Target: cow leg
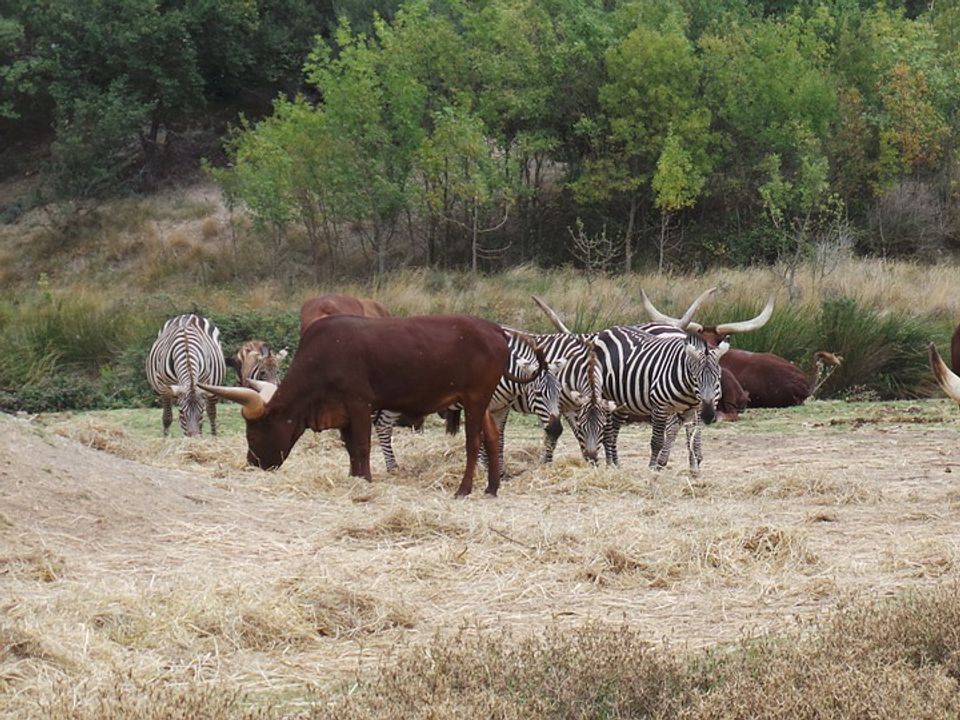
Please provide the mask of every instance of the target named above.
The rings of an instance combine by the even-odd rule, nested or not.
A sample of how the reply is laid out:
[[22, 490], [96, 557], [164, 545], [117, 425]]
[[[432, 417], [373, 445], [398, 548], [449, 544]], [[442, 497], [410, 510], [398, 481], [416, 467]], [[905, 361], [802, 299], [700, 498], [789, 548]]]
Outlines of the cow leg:
[[206, 408], [210, 423], [211, 433], [213, 436], [217, 436], [217, 406], [216, 399], [213, 395], [206, 398]]
[[168, 436], [170, 426], [172, 422], [172, 399], [168, 396], [161, 396], [162, 416], [162, 424], [164, 437]]
[[604, 429], [603, 436], [603, 442], [606, 461], [607, 465], [618, 466], [619, 462], [618, 457], [618, 438], [620, 430], [626, 418], [622, 413], [615, 412], [609, 416], [608, 421]]
[[[480, 405], [476, 402], [470, 403], [465, 401], [461, 403], [465, 414], [465, 443], [467, 456], [464, 474], [460, 485], [455, 493], [455, 497], [464, 497], [472, 492], [473, 478], [476, 467], [484, 424], [484, 420], [487, 415], [486, 404]], [[492, 447], [488, 442], [487, 447], [488, 459], [488, 476], [495, 465], [497, 472], [495, 487], [499, 484], [499, 459], [496, 455], [496, 443]], [[490, 488], [488, 483], [488, 493]]]
[[350, 427], [350, 442], [347, 447], [351, 457], [351, 467], [356, 469], [356, 476], [363, 477], [368, 481], [372, 483], [372, 476], [370, 466], [371, 429], [371, 414], [365, 405], [362, 409], [352, 408], [348, 411]]
[[355, 456], [351, 449], [353, 447], [352, 436], [352, 430], [350, 426], [340, 428], [340, 436], [343, 443], [349, 454], [350, 466], [349, 474], [353, 477], [360, 476], [360, 471], [356, 461]]
[[392, 472], [396, 471], [398, 467], [392, 446], [392, 437], [393, 429], [401, 413], [382, 410], [376, 413], [374, 425], [387, 471]]

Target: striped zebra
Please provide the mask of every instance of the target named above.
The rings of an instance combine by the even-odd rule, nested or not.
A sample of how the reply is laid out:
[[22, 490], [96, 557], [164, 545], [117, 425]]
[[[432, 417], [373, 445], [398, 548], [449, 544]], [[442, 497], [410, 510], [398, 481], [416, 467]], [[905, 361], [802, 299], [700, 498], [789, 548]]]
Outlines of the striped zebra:
[[226, 359], [226, 364], [236, 371], [240, 386], [253, 387], [248, 381], [251, 379], [279, 384], [279, 365], [286, 357], [288, 353], [286, 349], [275, 352], [268, 343], [262, 340], [252, 340], [245, 343], [240, 347], [235, 355]]
[[660, 470], [667, 464], [673, 442], [681, 424], [687, 425], [687, 432], [690, 468], [692, 473], [698, 473], [702, 455], [699, 427], [701, 422], [709, 424], [716, 419], [716, 408], [720, 395], [720, 359], [730, 346], [725, 340], [712, 349], [700, 335], [689, 333], [682, 337], [670, 333], [654, 334], [629, 326], [615, 326], [599, 333], [596, 339], [598, 356], [604, 369], [603, 393], [619, 406], [611, 418], [604, 435], [604, 444], [608, 460], [616, 464], [616, 446], [620, 425], [630, 415], [649, 417], [652, 425], [650, 468]]
[[[496, 423], [500, 434], [501, 478], [507, 476], [502, 461], [504, 445], [504, 429], [510, 409], [537, 415], [547, 432], [555, 431], [559, 426], [559, 411], [557, 404], [559, 385], [554, 373], [562, 364], [554, 364], [553, 371], [548, 364], [545, 372], [540, 372], [533, 376], [539, 365], [535, 344], [524, 334], [505, 327], [510, 354], [506, 373], [500, 379], [488, 408]], [[398, 467], [392, 445], [392, 434], [401, 413], [389, 410], [379, 410], [374, 415], [374, 427], [384, 458], [387, 470], [392, 472]], [[447, 410], [454, 415], [448, 419], [448, 433], [455, 433], [459, 424], [459, 406]], [[481, 444], [481, 461], [486, 462], [485, 450]]]
[[219, 330], [210, 320], [193, 314], [184, 314], [168, 320], [161, 329], [148, 355], [145, 368], [148, 382], [160, 397], [163, 410], [163, 434], [167, 437], [172, 420], [172, 403], [179, 406], [179, 422], [185, 436], [201, 435], [204, 404], [209, 415], [212, 434], [216, 435], [216, 397], [196, 387], [198, 382], [221, 386], [227, 369], [219, 338]]

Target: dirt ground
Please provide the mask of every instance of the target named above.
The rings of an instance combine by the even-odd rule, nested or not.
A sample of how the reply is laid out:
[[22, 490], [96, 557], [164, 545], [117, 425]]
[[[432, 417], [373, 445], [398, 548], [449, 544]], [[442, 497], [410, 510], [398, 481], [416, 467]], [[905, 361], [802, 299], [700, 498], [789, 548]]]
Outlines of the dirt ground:
[[574, 628], [589, 623], [627, 624], [648, 634], [652, 642], [698, 647], [809, 622], [850, 599], [880, 597], [957, 578], [960, 535], [960, 412], [944, 401], [853, 406], [816, 402], [799, 409], [753, 412], [744, 422], [705, 429], [703, 473], [691, 478], [680, 446], [663, 474], [646, 470], [649, 428], [632, 425], [621, 434], [621, 469], [591, 468], [578, 458], [567, 433], [553, 466], [538, 466], [539, 433], [531, 424], [508, 425], [507, 462], [514, 475], [495, 500], [482, 495], [483, 480], [466, 501], [452, 499], [463, 463], [462, 438], [447, 438], [436, 423], [422, 436], [398, 430], [396, 446], [403, 470], [387, 476], [377, 455], [373, 485], [346, 476], [347, 458], [334, 433], [304, 436], [285, 467], [271, 474], [244, 467], [244, 438], [237, 432], [201, 440], [159, 439], [159, 410], [154, 438], [133, 431], [107, 414], [39, 420], [0, 416], [0, 710], [12, 714], [59, 682], [90, 689], [109, 673], [125, 670], [147, 679], [218, 681], [293, 703], [304, 688], [344, 683], [375, 668], [401, 646], [463, 627], [533, 633], [552, 625]]

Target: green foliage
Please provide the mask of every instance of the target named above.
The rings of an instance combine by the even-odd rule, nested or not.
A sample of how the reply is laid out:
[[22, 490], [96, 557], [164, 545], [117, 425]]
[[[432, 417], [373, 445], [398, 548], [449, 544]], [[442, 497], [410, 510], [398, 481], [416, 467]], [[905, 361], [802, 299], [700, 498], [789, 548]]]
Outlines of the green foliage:
[[123, 82], [116, 81], [103, 91], [93, 87], [84, 88], [83, 93], [60, 103], [57, 124], [57, 139], [51, 148], [53, 181], [55, 190], [59, 196], [81, 199], [101, 198], [116, 194], [136, 162], [139, 154], [136, 138], [152, 107], [149, 103], [140, 102]]

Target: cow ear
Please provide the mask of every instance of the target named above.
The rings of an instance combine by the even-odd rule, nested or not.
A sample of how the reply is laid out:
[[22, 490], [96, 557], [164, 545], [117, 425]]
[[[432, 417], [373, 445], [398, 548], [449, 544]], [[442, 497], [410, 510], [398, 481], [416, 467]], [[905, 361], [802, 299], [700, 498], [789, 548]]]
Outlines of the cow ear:
[[278, 362], [281, 361], [287, 357], [288, 353], [288, 351], [286, 347], [278, 352], [276, 356], [277, 356]]
[[720, 343], [714, 351], [716, 359], [718, 360], [729, 350], [730, 346], [728, 342], [725, 340]]

